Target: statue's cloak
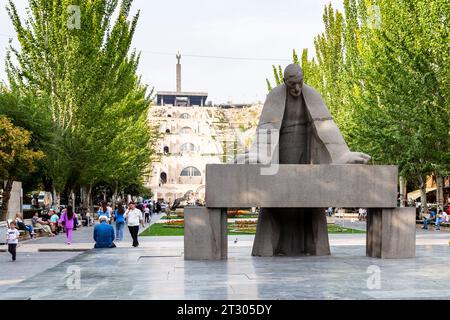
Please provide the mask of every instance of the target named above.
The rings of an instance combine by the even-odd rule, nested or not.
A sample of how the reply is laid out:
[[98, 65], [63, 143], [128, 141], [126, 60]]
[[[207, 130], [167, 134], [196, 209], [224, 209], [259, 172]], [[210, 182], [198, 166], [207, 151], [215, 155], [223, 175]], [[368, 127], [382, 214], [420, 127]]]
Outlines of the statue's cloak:
[[[317, 91], [305, 84], [302, 86], [302, 92], [308, 116], [308, 123], [307, 127], [308, 137], [308, 144], [307, 148], [309, 163], [314, 164], [326, 164], [337, 163], [342, 156], [350, 151], [343, 137], [335, 123], [321, 96]], [[257, 135], [250, 150], [250, 159], [257, 157], [258, 162], [263, 164], [278, 163], [279, 157], [279, 136], [286, 106], [287, 89], [284, 83], [271, 90], [268, 95], [262, 111], [257, 129]]]

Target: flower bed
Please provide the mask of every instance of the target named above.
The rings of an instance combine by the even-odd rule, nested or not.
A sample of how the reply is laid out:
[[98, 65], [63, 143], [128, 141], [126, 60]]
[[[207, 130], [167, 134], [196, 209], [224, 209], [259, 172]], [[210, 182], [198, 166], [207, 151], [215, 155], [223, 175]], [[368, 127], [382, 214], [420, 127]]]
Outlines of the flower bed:
[[230, 218], [253, 218], [258, 216], [258, 215], [248, 210], [243, 210], [239, 209], [241, 210], [228, 210], [227, 213], [227, 217]]
[[257, 231], [256, 230], [257, 221], [247, 220], [238, 220], [234, 222], [229, 224], [229, 231], [232, 232], [247, 234], [253, 234]]
[[[184, 219], [177, 219], [175, 220], [167, 221], [163, 223], [156, 223], [152, 225], [141, 233], [141, 236], [180, 236], [184, 235]], [[238, 220], [234, 222], [228, 223], [228, 235], [249, 235], [256, 233], [257, 220]], [[331, 234], [356, 233], [365, 233], [363, 231], [341, 227], [333, 224], [328, 224], [328, 233]]]
[[162, 224], [164, 228], [180, 228], [184, 229], [184, 219], [179, 219], [181, 220], [174, 220], [168, 221]]

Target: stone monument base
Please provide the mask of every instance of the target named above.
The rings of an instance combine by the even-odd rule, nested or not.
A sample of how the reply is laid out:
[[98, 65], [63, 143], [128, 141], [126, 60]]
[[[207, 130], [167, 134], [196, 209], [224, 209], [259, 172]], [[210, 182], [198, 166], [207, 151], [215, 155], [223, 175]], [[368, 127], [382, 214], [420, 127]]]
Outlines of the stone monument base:
[[411, 258], [415, 256], [415, 208], [397, 208], [397, 183], [398, 171], [395, 166], [339, 165], [278, 165], [277, 171], [270, 175], [262, 174], [263, 165], [212, 164], [206, 166], [206, 207], [185, 207], [185, 260], [218, 260], [227, 258], [227, 208], [240, 208], [257, 207], [261, 208], [252, 255], [265, 257], [278, 256], [318, 256], [329, 255], [330, 251], [325, 213], [325, 207], [358, 208], [368, 208], [367, 233], [367, 256], [378, 258]]
[[416, 216], [415, 208], [393, 208], [389, 209], [369, 209], [367, 217], [366, 255], [369, 257], [380, 258], [411, 258], [415, 257]]
[[327, 227], [327, 222], [324, 210], [315, 208], [262, 208], [259, 216], [257, 229], [252, 252], [252, 256], [261, 256], [265, 257], [276, 256], [319, 256], [330, 255], [330, 251]]
[[216, 260], [227, 259], [227, 217], [226, 210], [220, 209], [212, 209], [204, 207], [184, 207], [184, 256], [186, 260]]

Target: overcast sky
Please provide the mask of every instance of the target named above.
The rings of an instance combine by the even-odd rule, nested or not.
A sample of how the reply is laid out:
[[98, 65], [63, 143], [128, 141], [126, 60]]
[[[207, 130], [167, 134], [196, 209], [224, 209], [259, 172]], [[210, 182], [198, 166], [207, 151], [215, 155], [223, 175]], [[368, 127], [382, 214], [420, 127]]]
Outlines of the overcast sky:
[[[175, 74], [176, 52], [180, 50], [182, 57], [182, 91], [205, 91], [209, 93], [209, 100], [218, 103], [230, 101], [237, 102], [247, 102], [264, 101], [267, 92], [265, 78], [272, 79], [271, 64], [287, 65], [292, 56], [292, 49], [296, 49], [300, 56], [302, 48], [309, 48], [312, 55], [314, 48], [313, 41], [315, 36], [324, 30], [322, 19], [324, 5], [331, 2], [335, 8], [342, 9], [342, 0], [189, 0], [163, 0], [159, 1], [141, 0], [134, 0], [133, 13], [140, 9], [141, 14], [132, 46], [143, 53], [139, 69], [143, 81], [157, 90], [175, 90], [176, 84]], [[5, 81], [4, 63], [6, 46], [10, 37], [15, 38], [15, 34], [5, 8], [7, 0], [0, 0], [0, 78]], [[226, 59], [191, 57], [190, 55], [242, 58], [251, 58], [256, 60]], [[28, 0], [14, 0], [20, 12], [24, 13]]]

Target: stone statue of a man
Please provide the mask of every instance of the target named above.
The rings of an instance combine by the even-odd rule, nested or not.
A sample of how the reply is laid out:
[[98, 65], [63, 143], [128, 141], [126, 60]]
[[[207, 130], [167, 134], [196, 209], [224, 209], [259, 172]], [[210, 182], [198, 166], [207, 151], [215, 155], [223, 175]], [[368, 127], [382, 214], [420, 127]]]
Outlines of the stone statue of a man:
[[[248, 153], [237, 158], [235, 162], [240, 163], [244, 162], [270, 164], [366, 164], [370, 159], [369, 155], [350, 151], [339, 130], [332, 118], [319, 93], [312, 88], [303, 83], [303, 72], [300, 66], [292, 64], [285, 69], [284, 76], [284, 83], [272, 90], [269, 94], [264, 105], [257, 130], [258, 135]], [[259, 217], [252, 255], [260, 256], [287, 255], [330, 255], [326, 218], [323, 209], [305, 208], [262, 208]]]

